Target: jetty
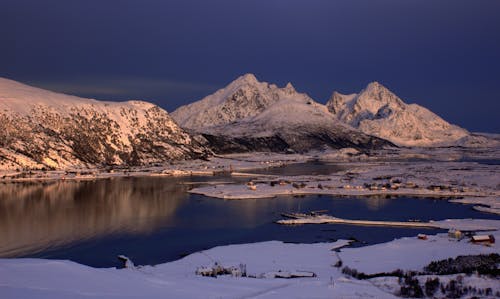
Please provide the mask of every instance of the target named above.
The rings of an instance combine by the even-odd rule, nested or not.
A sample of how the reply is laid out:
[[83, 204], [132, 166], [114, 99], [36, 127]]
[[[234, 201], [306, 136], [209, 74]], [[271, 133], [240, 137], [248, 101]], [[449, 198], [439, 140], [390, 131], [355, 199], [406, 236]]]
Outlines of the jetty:
[[284, 216], [292, 219], [288, 219], [278, 220], [276, 223], [284, 225], [291, 225], [314, 224], [346, 224], [350, 225], [373, 226], [380, 226], [403, 227], [426, 228], [440, 228], [440, 226], [431, 222], [420, 222], [410, 221], [406, 222], [400, 221], [384, 221], [364, 220], [360, 220], [346, 219], [335, 217], [330, 215], [318, 214], [310, 214], [295, 213], [291, 214], [285, 214]]

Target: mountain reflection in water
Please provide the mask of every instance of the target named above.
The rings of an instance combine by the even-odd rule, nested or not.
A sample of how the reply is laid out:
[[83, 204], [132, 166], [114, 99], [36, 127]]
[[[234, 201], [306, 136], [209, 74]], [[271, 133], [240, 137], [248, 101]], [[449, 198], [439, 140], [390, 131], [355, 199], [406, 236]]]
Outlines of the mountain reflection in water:
[[203, 182], [245, 182], [249, 178], [234, 178], [221, 176], [172, 178], [168, 177], [147, 177], [121, 178], [87, 181], [60, 181], [37, 183], [0, 184], [0, 257], [25, 257], [67, 259], [95, 267], [107, 267], [118, 266], [117, 255], [124, 254], [140, 265], [152, 265], [178, 259], [186, 254], [221, 245], [277, 240], [301, 243], [326, 242], [339, 239], [354, 238], [361, 241], [352, 246], [380, 243], [404, 236], [414, 236], [420, 232], [431, 233], [438, 230], [385, 227], [375, 227], [344, 225], [322, 225], [282, 226], [274, 223], [282, 218], [281, 213], [325, 210], [340, 218], [374, 220], [401, 221], [416, 219], [424, 221], [451, 218], [475, 218], [498, 219], [498, 215], [482, 213], [462, 204], [452, 204], [444, 200], [407, 198], [367, 197], [356, 198], [321, 195], [293, 196], [285, 195], [270, 199], [224, 200], [211, 198], [187, 192], [189, 188]]
[[[179, 185], [177, 180], [173, 179], [166, 180], [152, 179], [121, 179], [115, 179], [92, 181], [59, 181], [41, 184], [37, 183], [25, 184], [1, 184], [0, 189], [0, 252], [3, 257], [16, 256], [24, 253], [40, 251], [50, 247], [59, 246], [79, 240], [87, 239], [117, 232], [136, 233], [147, 233], [153, 231], [156, 227], [168, 224], [169, 218], [188, 195], [185, 186]], [[140, 180], [140, 183], [131, 181]]]

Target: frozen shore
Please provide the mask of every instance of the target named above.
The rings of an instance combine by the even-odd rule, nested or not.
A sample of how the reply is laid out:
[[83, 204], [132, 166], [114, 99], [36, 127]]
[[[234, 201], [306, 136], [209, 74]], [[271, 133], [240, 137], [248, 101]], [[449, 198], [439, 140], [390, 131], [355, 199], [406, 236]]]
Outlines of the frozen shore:
[[272, 177], [255, 175], [253, 179], [249, 178], [249, 184], [230, 184], [222, 186], [203, 186], [190, 190], [190, 192], [216, 198], [227, 199], [242, 199], [271, 198], [282, 195], [308, 195], [319, 194], [324, 195], [356, 197], [363, 196], [402, 196], [432, 198], [451, 198], [454, 202], [466, 204], [475, 204], [475, 209], [485, 212], [500, 214], [500, 189], [499, 182], [500, 165], [487, 165], [473, 162], [350, 162], [348, 170], [327, 175], [305, 176], [276, 176]]
[[25, 182], [55, 180], [86, 180], [103, 179], [117, 177], [152, 176], [178, 177], [189, 176], [212, 176], [228, 174], [231, 172], [238, 172], [282, 166], [295, 163], [302, 163], [314, 159], [314, 155], [304, 154], [255, 153], [249, 153], [247, 154], [233, 154], [214, 156], [207, 160], [190, 160], [178, 161], [170, 164], [144, 167], [123, 167], [93, 168], [70, 168], [63, 170], [0, 170], [0, 182]]
[[[368, 155], [352, 149], [347, 149], [311, 152], [304, 154], [254, 153], [224, 155], [213, 157], [206, 161], [197, 160], [183, 161], [161, 166], [99, 169], [72, 169], [56, 171], [0, 171], [0, 182], [25, 182], [55, 180], [91, 180], [118, 177], [149, 176], [177, 177], [188, 176], [232, 176], [241, 179], [246, 177], [253, 183], [252, 187], [242, 184], [210, 184], [190, 190], [190, 192], [216, 198], [227, 199], [245, 199], [268, 198], [283, 195], [306, 195], [319, 194], [337, 196], [401, 196], [433, 198], [451, 198], [453, 203], [474, 204], [474, 209], [489, 213], [500, 214], [500, 167], [497, 163], [500, 156], [500, 148], [401, 148], [373, 151]], [[324, 175], [283, 175], [279, 176], [252, 174], [252, 170], [279, 167], [310, 161], [318, 161], [326, 163], [333, 163], [346, 170]], [[489, 164], [480, 161], [497, 161]]]

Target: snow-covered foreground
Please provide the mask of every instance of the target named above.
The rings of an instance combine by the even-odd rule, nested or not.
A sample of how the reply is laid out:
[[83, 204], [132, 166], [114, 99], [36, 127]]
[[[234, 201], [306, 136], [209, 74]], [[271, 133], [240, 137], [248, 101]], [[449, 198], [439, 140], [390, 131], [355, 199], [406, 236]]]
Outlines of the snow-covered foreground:
[[[390, 242], [357, 248], [347, 248], [339, 253], [344, 265], [357, 270], [366, 274], [371, 274], [389, 272], [399, 269], [406, 270], [420, 271], [432, 261], [447, 259], [456, 257], [460, 255], [473, 255], [491, 253], [500, 253], [500, 247], [497, 242], [490, 246], [485, 246], [471, 243], [468, 238], [458, 240], [449, 238], [447, 234], [439, 234], [431, 236], [427, 236], [428, 240], [422, 240], [414, 237], [397, 239]], [[500, 233], [496, 231], [492, 233], [496, 238], [500, 237]]]
[[[429, 262], [461, 255], [500, 253], [498, 242], [490, 246], [471, 244], [468, 239], [456, 240], [439, 233], [426, 239], [402, 238], [387, 243], [357, 248], [342, 248], [339, 253], [331, 250], [346, 246], [348, 241], [314, 244], [286, 244], [278, 241], [219, 247], [190, 255], [178, 261], [133, 269], [97, 269], [67, 261], [35, 259], [0, 259], [0, 298], [372, 298], [393, 298], [398, 287], [393, 278], [379, 278], [368, 280], [360, 280], [343, 275], [341, 269], [334, 266], [341, 259], [343, 266], [368, 274], [393, 271], [397, 269], [421, 271]], [[252, 154], [217, 157], [207, 161], [188, 161], [168, 166], [124, 172], [70, 172], [34, 173], [40, 177], [12, 177], [7, 172], [4, 180], [9, 181], [58, 178], [79, 179], [129, 175], [203, 175], [303, 162], [309, 159], [333, 158], [348, 165], [350, 170], [321, 176], [251, 176], [252, 184], [233, 184], [199, 187], [191, 191], [214, 197], [239, 199], [246, 198], [271, 197], [281, 194], [324, 194], [358, 196], [363, 195], [407, 195], [427, 197], [461, 197], [457, 202], [480, 205], [475, 208], [491, 212], [497, 212], [500, 195], [499, 180], [500, 166], [480, 164], [473, 162], [446, 162], [442, 161], [422, 162], [394, 162], [378, 161], [376, 155], [369, 157], [351, 157], [335, 153], [328, 155], [317, 154], [301, 155]], [[448, 220], [433, 223], [442, 228], [455, 228], [463, 230], [497, 230], [485, 234], [493, 234], [496, 240], [500, 239], [500, 221], [472, 220]], [[216, 278], [198, 276], [194, 273], [200, 267], [213, 266], [215, 262], [227, 267], [245, 264], [248, 274], [256, 277], [242, 277], [220, 276]], [[288, 279], [271, 278], [272, 272], [290, 271], [314, 272], [316, 277]], [[494, 295], [500, 289], [500, 282], [488, 278], [475, 276], [466, 280], [478, 285], [491, 286]], [[398, 155], [404, 158], [422, 155], [416, 151]], [[445, 150], [443, 155], [459, 161], [460, 157], [451, 156]]]
[[[415, 237], [398, 239], [387, 243], [359, 248], [342, 248], [339, 253], [333, 250], [349, 245], [349, 241], [341, 240], [331, 243], [303, 244], [288, 244], [276, 241], [218, 247], [190, 255], [180, 260], [159, 265], [125, 269], [97, 269], [67, 261], [35, 259], [0, 259], [0, 298], [6, 298], [395, 298], [393, 294], [380, 289], [375, 285], [384, 285], [380, 280], [358, 280], [342, 274], [341, 268], [335, 266], [341, 258], [343, 265], [367, 273], [389, 272], [398, 269], [419, 271], [431, 261], [462, 255], [493, 253], [500, 252], [499, 243], [489, 246], [473, 244], [464, 239], [460, 241], [449, 239], [445, 234], [439, 234], [426, 240], [420, 240]], [[215, 262], [226, 267], [245, 264], [249, 277], [218, 276], [217, 278], [199, 276], [195, 274], [198, 267], [213, 266]], [[287, 279], [279, 278], [271, 278], [276, 271], [305, 271], [315, 273], [316, 277]], [[476, 280], [493, 288], [494, 292], [500, 289], [499, 282], [479, 276]], [[499, 231], [494, 231], [495, 238], [500, 239]]]
[[[96, 269], [66, 261], [57, 261], [30, 259], [8, 259], [0, 260], [0, 294], [2, 298], [184, 298], [281, 298], [285, 297], [300, 298], [330, 298], [336, 294], [343, 296], [393, 298], [367, 282], [356, 282], [348, 280], [338, 281], [342, 274], [333, 266], [338, 260], [336, 253], [332, 249], [346, 245], [349, 241], [339, 241], [329, 244], [289, 244], [273, 241], [261, 243], [220, 247], [191, 255], [181, 260], [152, 267], [148, 266], [136, 269]], [[249, 278], [222, 276], [215, 278], [198, 276], [194, 274], [198, 267], [214, 265], [214, 260], [225, 266], [246, 264], [248, 273], [257, 275], [281, 270], [293, 271], [298, 270], [314, 272], [318, 277], [293, 279]]]

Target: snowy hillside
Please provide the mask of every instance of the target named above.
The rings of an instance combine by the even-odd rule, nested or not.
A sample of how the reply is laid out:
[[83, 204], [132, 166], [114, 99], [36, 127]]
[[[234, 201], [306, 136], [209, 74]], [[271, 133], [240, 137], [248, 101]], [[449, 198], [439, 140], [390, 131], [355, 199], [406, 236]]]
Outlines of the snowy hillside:
[[276, 102], [280, 99], [294, 92], [293, 86], [289, 85], [289, 89], [285, 90], [280, 89], [275, 85], [271, 85], [259, 82], [253, 74], [247, 74], [240, 77], [224, 88], [219, 90], [215, 93], [206, 97], [199, 101], [180, 107], [171, 114], [181, 127], [192, 129], [203, 129], [212, 126], [223, 124], [227, 124], [246, 117], [254, 116], [262, 112], [270, 105]]
[[215, 136], [223, 136], [244, 144], [255, 142], [265, 143], [270, 142], [279, 147], [292, 149], [301, 151], [311, 149], [317, 149], [326, 145], [336, 148], [346, 147], [371, 148], [390, 144], [383, 140], [369, 136], [338, 121], [328, 110], [325, 106], [316, 102], [307, 95], [302, 93], [298, 93], [290, 83], [283, 88], [264, 82], [259, 82], [252, 73], [240, 77], [221, 90], [197, 102], [179, 108], [172, 113], [172, 117], [178, 122], [181, 127], [203, 134]]
[[166, 111], [150, 103], [139, 101], [119, 102], [104, 102], [56, 93], [22, 84], [8, 79], [0, 78], [0, 169], [33, 168], [57, 169], [71, 167], [86, 167], [110, 165], [142, 165], [198, 156], [203, 154], [204, 149], [191, 139], [189, 135], [177, 126]]
[[372, 82], [358, 94], [345, 95], [335, 92], [326, 104], [329, 110], [341, 121], [361, 130], [362, 132], [388, 140], [398, 145], [407, 146], [429, 146], [452, 145], [479, 145], [488, 142], [486, 138], [482, 138], [478, 136], [472, 136], [465, 130], [457, 126], [450, 124], [429, 110], [416, 104], [405, 104], [399, 97], [377, 82]]

